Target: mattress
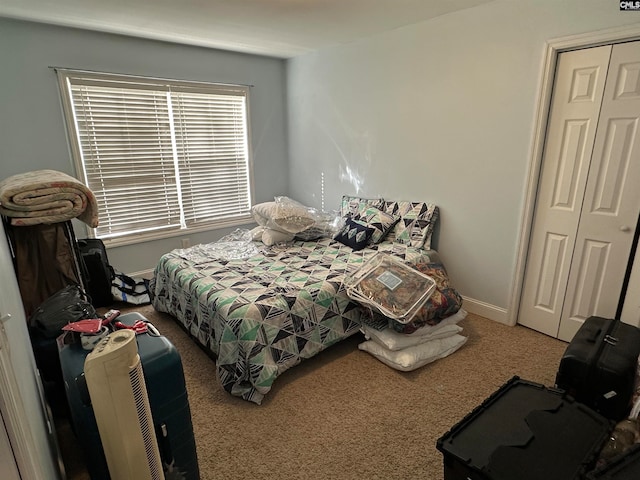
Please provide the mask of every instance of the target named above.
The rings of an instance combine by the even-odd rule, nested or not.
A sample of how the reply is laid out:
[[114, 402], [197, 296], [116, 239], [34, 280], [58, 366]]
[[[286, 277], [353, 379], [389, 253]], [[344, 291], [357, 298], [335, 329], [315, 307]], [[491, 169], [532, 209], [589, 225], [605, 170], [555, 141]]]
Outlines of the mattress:
[[435, 250], [425, 250], [398, 243], [385, 242], [358, 251], [328, 238], [308, 242], [296, 241], [284, 248], [256, 243], [255, 253], [246, 259], [229, 259], [197, 246], [191, 249], [175, 250], [160, 258], [149, 286], [153, 305], [156, 310], [173, 315], [199, 344], [215, 356], [217, 375], [225, 390], [246, 400], [259, 404], [270, 390], [276, 378], [290, 368], [359, 331], [363, 318], [372, 314], [368, 309], [349, 299], [343, 281], [377, 252], [385, 252], [409, 263], [440, 262]]

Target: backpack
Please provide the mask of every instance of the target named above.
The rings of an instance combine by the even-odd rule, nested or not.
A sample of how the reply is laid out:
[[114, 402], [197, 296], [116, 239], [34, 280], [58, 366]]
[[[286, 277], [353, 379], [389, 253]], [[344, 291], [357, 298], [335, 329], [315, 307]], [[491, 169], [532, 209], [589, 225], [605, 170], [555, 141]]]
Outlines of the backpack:
[[110, 306], [113, 302], [113, 297], [111, 291], [111, 285], [115, 276], [113, 268], [109, 263], [105, 246], [102, 240], [95, 238], [77, 239], [80, 255], [85, 267], [86, 275], [86, 290], [92, 301], [93, 307], [103, 307]]

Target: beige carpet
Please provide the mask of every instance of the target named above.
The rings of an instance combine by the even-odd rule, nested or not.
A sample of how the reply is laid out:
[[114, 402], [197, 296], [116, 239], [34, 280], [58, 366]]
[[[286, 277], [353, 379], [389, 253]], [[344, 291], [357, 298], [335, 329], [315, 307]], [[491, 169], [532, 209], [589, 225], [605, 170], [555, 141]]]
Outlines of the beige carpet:
[[[523, 327], [509, 327], [472, 314], [460, 323], [468, 340], [462, 348], [450, 356], [412, 372], [404, 373], [393, 370], [356, 347], [363, 337], [359, 334], [282, 374], [260, 406], [232, 397], [223, 390], [217, 380], [213, 361], [193, 343], [168, 315], [157, 313], [151, 306], [122, 309], [141, 312], [175, 345], [181, 354], [188, 391], [202, 479], [412, 479], [439, 480], [443, 478], [442, 455], [435, 447], [437, 439], [514, 375], [549, 386], [553, 385], [558, 364], [567, 344]], [[84, 478], [81, 472], [69, 472], [72, 479]]]

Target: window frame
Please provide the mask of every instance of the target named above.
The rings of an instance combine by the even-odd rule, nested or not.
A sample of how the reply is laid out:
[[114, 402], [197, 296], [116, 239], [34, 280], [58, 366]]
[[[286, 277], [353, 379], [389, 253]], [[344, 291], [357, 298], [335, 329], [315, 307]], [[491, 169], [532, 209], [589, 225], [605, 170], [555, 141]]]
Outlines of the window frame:
[[[254, 197], [255, 179], [253, 172], [253, 160], [251, 136], [250, 94], [250, 86], [171, 79], [124, 74], [118, 74], [63, 68], [55, 68], [57, 75], [67, 136], [76, 177], [89, 186], [88, 177], [83, 158], [70, 87], [69, 78], [80, 77], [101, 82], [109, 82], [126, 87], [146, 88], [170, 91], [173, 86], [176, 92], [184, 92], [220, 94], [238, 94], [244, 96], [245, 106], [245, 135], [247, 175], [248, 212], [233, 217], [215, 220], [198, 225], [167, 229], [152, 230], [145, 232], [129, 233], [111, 237], [101, 237], [107, 246], [122, 246], [182, 236], [214, 230], [245, 225], [252, 222], [251, 209]], [[86, 226], [87, 236], [97, 238], [97, 230]], [[175, 124], [172, 120], [172, 131]], [[182, 201], [179, 206], [182, 210]]]

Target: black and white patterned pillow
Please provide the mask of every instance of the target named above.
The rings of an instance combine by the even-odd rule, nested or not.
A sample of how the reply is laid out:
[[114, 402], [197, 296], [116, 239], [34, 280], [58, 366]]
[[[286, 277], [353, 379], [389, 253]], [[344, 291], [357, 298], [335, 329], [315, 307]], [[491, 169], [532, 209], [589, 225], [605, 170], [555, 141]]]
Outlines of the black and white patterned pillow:
[[354, 215], [352, 219], [364, 223], [368, 226], [374, 228], [374, 232], [371, 238], [372, 243], [376, 244], [382, 241], [390, 230], [391, 230], [400, 219], [400, 215], [389, 214], [375, 207], [369, 207], [360, 213]]
[[387, 239], [398, 243], [407, 244], [418, 248], [431, 249], [431, 236], [439, 214], [439, 209], [435, 204], [423, 202], [413, 202], [401, 201], [399, 202], [385, 202], [385, 212], [391, 214], [399, 215], [401, 217], [389, 234]]
[[350, 247], [356, 251], [365, 248], [369, 243], [374, 232], [374, 228], [368, 226], [364, 224], [351, 219], [352, 218], [346, 218], [345, 225], [341, 231], [336, 236], [334, 239]]
[[344, 217], [351, 217], [363, 211], [369, 207], [375, 207], [380, 209], [384, 209], [385, 201], [381, 198], [364, 198], [355, 196], [343, 195], [341, 203], [340, 214]]

